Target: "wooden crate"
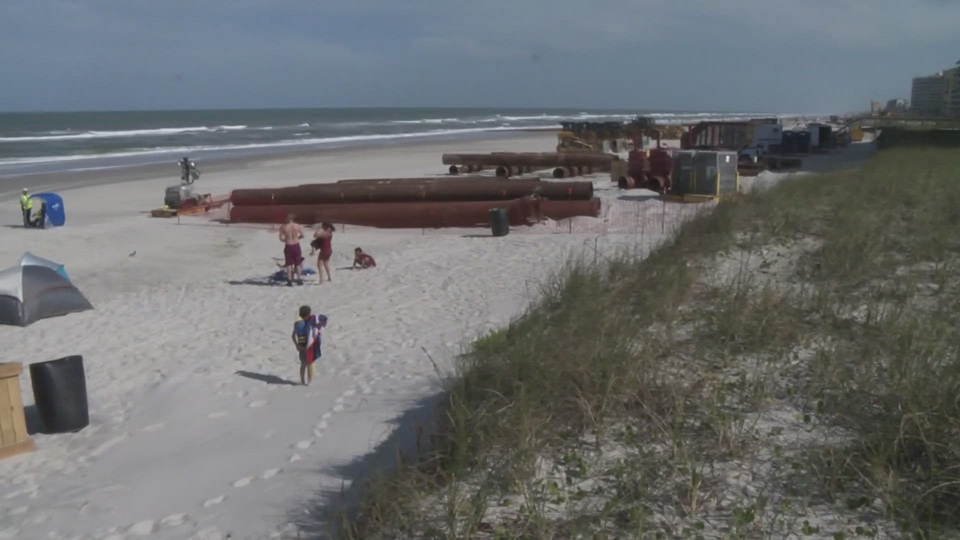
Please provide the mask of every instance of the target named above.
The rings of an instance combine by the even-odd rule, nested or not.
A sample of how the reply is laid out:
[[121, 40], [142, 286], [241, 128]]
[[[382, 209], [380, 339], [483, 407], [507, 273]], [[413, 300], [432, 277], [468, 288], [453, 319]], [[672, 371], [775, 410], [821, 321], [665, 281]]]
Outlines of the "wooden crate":
[[22, 363], [0, 363], [0, 459], [34, 450], [35, 446], [27, 431], [25, 417], [22, 402], [19, 377], [22, 371]]

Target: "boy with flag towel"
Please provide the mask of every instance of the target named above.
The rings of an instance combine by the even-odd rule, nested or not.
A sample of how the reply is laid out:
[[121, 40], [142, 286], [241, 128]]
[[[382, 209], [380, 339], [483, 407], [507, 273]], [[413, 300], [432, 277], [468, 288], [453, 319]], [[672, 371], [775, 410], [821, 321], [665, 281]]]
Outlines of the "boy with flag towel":
[[312, 382], [313, 364], [321, 355], [321, 329], [327, 325], [327, 316], [320, 314], [312, 315], [312, 309], [305, 305], [299, 308], [299, 318], [295, 321], [292, 336], [295, 345], [299, 353], [300, 365], [300, 377], [302, 385], [307, 386]]

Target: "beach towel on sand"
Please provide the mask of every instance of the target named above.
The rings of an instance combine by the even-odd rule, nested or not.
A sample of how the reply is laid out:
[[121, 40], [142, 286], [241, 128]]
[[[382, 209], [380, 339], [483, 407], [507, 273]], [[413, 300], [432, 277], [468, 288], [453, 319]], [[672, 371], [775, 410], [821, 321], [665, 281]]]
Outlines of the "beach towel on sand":
[[307, 358], [307, 363], [312, 364], [315, 360], [321, 356], [321, 340], [322, 328], [326, 326], [328, 320], [326, 316], [321, 314], [317, 314], [310, 316], [307, 320], [307, 342], [306, 346]]

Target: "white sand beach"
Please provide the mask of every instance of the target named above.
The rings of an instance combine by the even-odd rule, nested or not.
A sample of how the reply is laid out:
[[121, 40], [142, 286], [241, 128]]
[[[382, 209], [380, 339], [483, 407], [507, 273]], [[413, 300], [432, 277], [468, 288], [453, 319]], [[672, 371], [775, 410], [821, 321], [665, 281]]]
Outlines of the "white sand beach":
[[[176, 182], [175, 164], [166, 176], [61, 191], [67, 211], [67, 226], [49, 230], [21, 230], [14, 194], [20, 186], [3, 185], [9, 193], [0, 231], [0, 262], [9, 267], [26, 251], [65, 264], [70, 277], [96, 310], [42, 321], [26, 328], [0, 328], [2, 359], [26, 364], [77, 354], [84, 355], [91, 417], [90, 426], [75, 434], [33, 434], [38, 450], [0, 461], [0, 539], [231, 538], [235, 540], [296, 537], [299, 524], [312, 521], [324, 496], [334, 495], [368, 467], [355, 465], [395, 429], [398, 416], [440, 390], [432, 359], [446, 372], [468, 341], [515, 318], [567, 259], [580, 253], [597, 259], [618, 249], [649, 249], [703, 205], [665, 205], [643, 190], [619, 191], [603, 173], [592, 177], [605, 215], [519, 229], [502, 238], [491, 238], [487, 230], [384, 230], [339, 226], [333, 240], [333, 283], [315, 284], [315, 275], [302, 287], [262, 286], [283, 251], [274, 228], [214, 223], [204, 216], [160, 220], [145, 213], [161, 205], [164, 188]], [[241, 168], [206, 172], [196, 185], [200, 192], [227, 194], [231, 189], [332, 181], [345, 178], [438, 175], [446, 171], [439, 158], [443, 152], [548, 151], [556, 144], [553, 133], [528, 134], [493, 141], [432, 143], [380, 148], [373, 151], [344, 150], [252, 162]], [[313, 385], [298, 386], [298, 359], [289, 337], [301, 303], [330, 317]], [[377, 269], [348, 271], [356, 245], [376, 257]], [[28, 372], [20, 377], [26, 406], [34, 403]]]

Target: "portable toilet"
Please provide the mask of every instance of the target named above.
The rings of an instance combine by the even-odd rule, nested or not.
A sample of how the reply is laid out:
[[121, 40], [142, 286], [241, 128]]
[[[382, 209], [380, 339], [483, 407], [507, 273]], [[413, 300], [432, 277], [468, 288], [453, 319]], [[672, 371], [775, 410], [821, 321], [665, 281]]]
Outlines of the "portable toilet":
[[698, 151], [692, 150], [681, 150], [673, 153], [673, 167], [668, 194], [681, 196], [691, 192], [696, 182], [696, 176], [694, 162], [694, 157]]
[[739, 192], [738, 157], [736, 152], [728, 151], [706, 151], [697, 153], [694, 157], [694, 166], [696, 177], [696, 181], [691, 194], [717, 197], [735, 194]]
[[729, 151], [682, 151], [674, 153], [673, 172], [669, 195], [679, 196], [692, 195], [710, 197], [720, 197], [739, 193], [739, 181], [737, 152]]

